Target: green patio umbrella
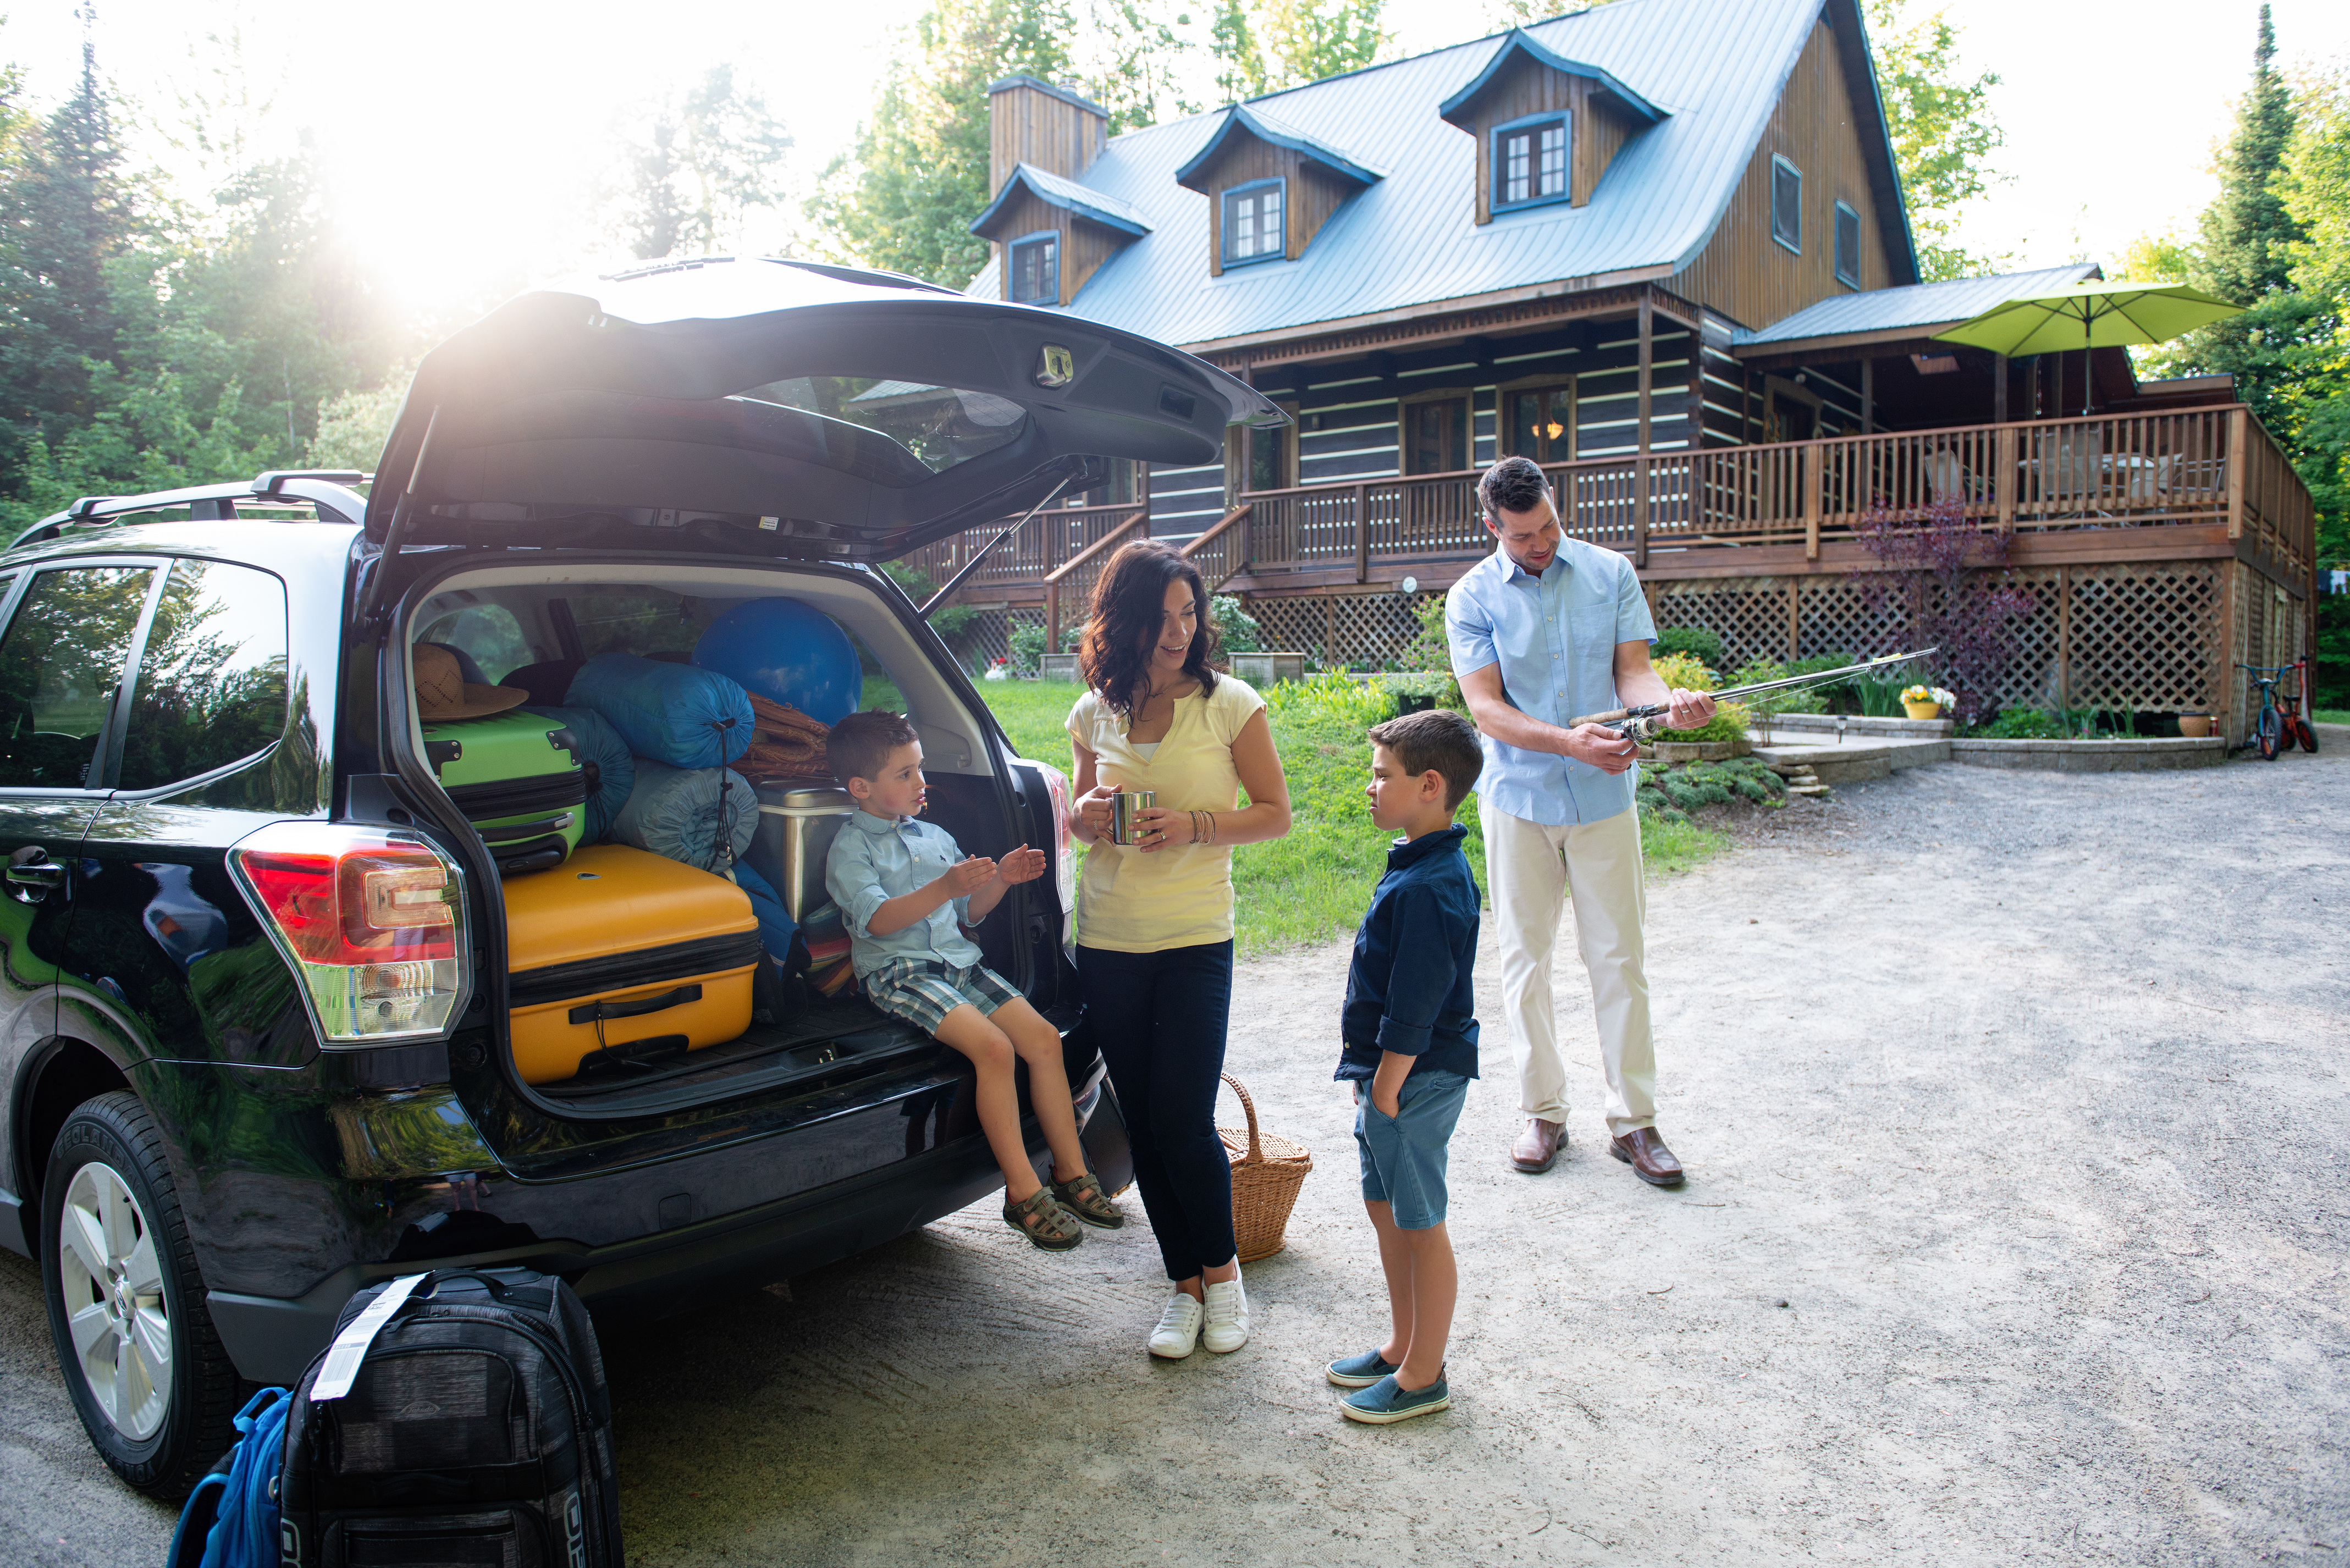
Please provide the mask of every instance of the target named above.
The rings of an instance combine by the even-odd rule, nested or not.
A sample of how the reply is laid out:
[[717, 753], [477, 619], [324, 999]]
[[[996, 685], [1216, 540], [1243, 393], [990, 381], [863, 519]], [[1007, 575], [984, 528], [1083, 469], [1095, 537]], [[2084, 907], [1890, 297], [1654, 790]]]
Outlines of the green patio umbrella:
[[2163, 342], [2193, 329], [2240, 313], [2242, 308], [2188, 286], [2091, 282], [2005, 302], [1934, 336], [1936, 339], [1985, 348], [2009, 358]]

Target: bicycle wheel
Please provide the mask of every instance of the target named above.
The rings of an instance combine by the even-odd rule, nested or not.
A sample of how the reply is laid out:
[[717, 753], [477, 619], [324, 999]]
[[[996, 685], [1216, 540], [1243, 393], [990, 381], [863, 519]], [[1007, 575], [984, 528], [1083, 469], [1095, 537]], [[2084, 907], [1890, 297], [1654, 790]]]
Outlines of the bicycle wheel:
[[2320, 747], [2313, 722], [2304, 715], [2296, 718], [2299, 744], [2305, 753], [2315, 754]]
[[2273, 762], [2281, 751], [2282, 718], [2274, 709], [2263, 709], [2257, 717], [2255, 738], [2262, 759]]

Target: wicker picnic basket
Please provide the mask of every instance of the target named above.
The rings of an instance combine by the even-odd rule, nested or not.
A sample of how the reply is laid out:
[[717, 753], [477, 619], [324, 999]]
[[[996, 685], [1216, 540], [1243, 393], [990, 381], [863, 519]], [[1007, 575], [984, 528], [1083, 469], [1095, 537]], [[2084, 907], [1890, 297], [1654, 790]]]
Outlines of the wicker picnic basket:
[[1228, 1073], [1222, 1077], [1242, 1102], [1247, 1124], [1246, 1129], [1218, 1127], [1218, 1135], [1231, 1157], [1233, 1217], [1239, 1262], [1253, 1262], [1279, 1251], [1284, 1245], [1284, 1230], [1301, 1186], [1313, 1167], [1309, 1150], [1290, 1139], [1261, 1132], [1253, 1101], [1242, 1082]]

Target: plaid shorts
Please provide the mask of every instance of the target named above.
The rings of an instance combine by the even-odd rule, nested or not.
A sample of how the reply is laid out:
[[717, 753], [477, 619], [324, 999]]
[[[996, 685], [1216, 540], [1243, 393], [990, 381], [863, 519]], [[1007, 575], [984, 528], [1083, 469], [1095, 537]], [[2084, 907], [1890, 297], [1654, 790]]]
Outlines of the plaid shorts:
[[984, 1016], [990, 1016], [1008, 1002], [1022, 999], [1022, 992], [983, 964], [959, 969], [936, 961], [915, 959], [893, 959], [859, 980], [868, 999], [883, 1012], [909, 1021], [934, 1036], [949, 1012], [968, 1002]]

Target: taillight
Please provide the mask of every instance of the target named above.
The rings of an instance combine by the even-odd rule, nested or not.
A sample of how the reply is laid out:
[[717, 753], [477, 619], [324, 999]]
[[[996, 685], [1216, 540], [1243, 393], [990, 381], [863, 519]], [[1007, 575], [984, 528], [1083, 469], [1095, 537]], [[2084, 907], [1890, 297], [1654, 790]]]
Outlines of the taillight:
[[1036, 769], [1045, 778], [1051, 802], [1055, 840], [1054, 847], [1056, 888], [1064, 914], [1063, 946], [1074, 943], [1078, 862], [1078, 851], [1070, 828], [1072, 790], [1068, 777], [1049, 763], [1022, 758], [1023, 764]]
[[462, 874], [453, 861], [420, 835], [374, 827], [286, 822], [260, 828], [231, 848], [228, 859], [241, 890], [278, 948], [301, 976], [314, 1023], [328, 1045], [369, 1045], [445, 1035], [468, 987], [468, 950]]

